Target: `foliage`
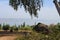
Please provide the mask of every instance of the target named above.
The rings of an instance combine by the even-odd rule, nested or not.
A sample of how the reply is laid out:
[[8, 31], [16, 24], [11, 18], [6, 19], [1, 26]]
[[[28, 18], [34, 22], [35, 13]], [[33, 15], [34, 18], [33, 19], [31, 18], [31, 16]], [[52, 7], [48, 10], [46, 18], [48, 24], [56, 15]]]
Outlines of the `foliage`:
[[24, 26], [26, 27], [21, 27], [20, 30], [32, 30], [32, 27], [28, 26]]
[[[18, 10], [19, 5], [21, 8], [22, 4], [26, 12], [28, 11], [30, 13], [31, 17], [33, 13], [35, 17], [39, 17], [37, 15], [37, 10], [41, 10], [40, 9], [43, 4], [43, 1], [45, 0], [11, 0], [9, 1], [9, 5], [10, 5], [16, 10]], [[58, 0], [53, 0], [54, 4], [55, 4], [59, 14], [60, 16], [60, 9], [59, 11], [60, 8], [57, 6], [60, 5], [60, 0], [58, 3]]]
[[18, 31], [18, 27], [17, 27], [13, 29], [15, 30], [13, 31]]
[[11, 28], [11, 30], [16, 31], [18, 31], [18, 27], [15, 25], [14, 24]]
[[31, 34], [27, 34], [26, 36], [22, 35], [22, 37], [19, 37], [15, 40], [40, 40], [40, 37], [43, 38], [45, 37], [45, 35], [34, 32], [31, 32]]
[[23, 27], [25, 27], [25, 21], [23, 24]]
[[7, 24], [8, 25], [3, 25], [3, 30], [7, 30], [5, 31], [9, 30], [9, 27], [11, 27]]
[[0, 25], [0, 31], [2, 28], [0, 23]]
[[14, 28], [12, 27], [10, 27], [10, 32], [13, 32]]
[[[60, 23], [57, 24], [55, 24], [56, 25], [52, 24], [52, 25], [49, 25], [48, 29], [49, 29], [50, 32], [49, 32], [49, 34], [43, 34], [41, 33], [42, 31], [41, 32], [37, 32], [33, 30], [34, 27], [31, 27], [31, 26], [25, 26], [25, 27], [21, 27], [21, 26], [18, 27], [16, 25], [15, 26], [9, 26], [8, 24], [2, 26], [4, 28], [3, 30], [8, 30], [10, 28], [11, 29], [14, 30], [14, 29], [17, 30], [17, 29], [14, 28], [19, 28], [20, 27], [20, 29], [19, 30], [28, 30], [26, 31], [27, 32], [27, 34], [25, 35], [25, 33], [22, 34], [21, 35], [18, 35], [17, 39], [16, 40], [60, 40]], [[27, 31], [29, 31], [28, 33]], [[25, 32], [25, 31], [24, 31]]]
[[55, 24], [57, 25], [49, 26], [48, 28], [51, 32], [48, 34], [42, 34], [41, 32], [37, 33], [37, 32], [32, 30], [32, 32], [31, 33], [26, 35], [25, 37], [23, 34], [21, 38], [20, 36], [15, 40], [60, 40], [60, 35], [59, 24]]
[[43, 1], [41, 0], [10, 0], [9, 3], [15, 10], [17, 10], [19, 5], [21, 7], [23, 4], [24, 9], [30, 13], [30, 15], [35, 14], [33, 15], [37, 17], [37, 10], [41, 10], [40, 9], [43, 4]]
[[48, 29], [47, 25], [40, 23], [38, 23], [34, 28], [33, 26], [33, 30], [35, 30], [37, 32], [41, 32], [45, 34], [48, 34], [49, 33], [49, 29]]
[[59, 31], [60, 29], [60, 23], [57, 24]]
[[20, 30], [21, 26], [19, 24], [18, 26], [18, 30]]

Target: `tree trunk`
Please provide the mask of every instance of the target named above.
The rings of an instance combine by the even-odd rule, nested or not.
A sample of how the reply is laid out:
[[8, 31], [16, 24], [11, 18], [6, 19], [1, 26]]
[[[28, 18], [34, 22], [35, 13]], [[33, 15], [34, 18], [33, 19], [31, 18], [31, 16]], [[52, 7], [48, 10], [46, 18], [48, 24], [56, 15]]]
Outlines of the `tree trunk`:
[[53, 1], [59, 14], [60, 17], [60, 2], [57, 2], [57, 0], [55, 0]]

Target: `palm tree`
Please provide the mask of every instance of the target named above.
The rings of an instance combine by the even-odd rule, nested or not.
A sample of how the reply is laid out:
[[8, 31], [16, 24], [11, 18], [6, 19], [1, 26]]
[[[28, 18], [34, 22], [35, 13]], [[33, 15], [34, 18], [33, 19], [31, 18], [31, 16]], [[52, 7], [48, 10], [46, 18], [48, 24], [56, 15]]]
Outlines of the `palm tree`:
[[[18, 6], [20, 6], [21, 8], [22, 4], [25, 9], [26, 12], [27, 10], [32, 17], [32, 15], [33, 13], [36, 18], [37, 16], [37, 10], [41, 10], [39, 9], [41, 8], [43, 4], [43, 0], [10, 0], [9, 2], [9, 6], [10, 5], [16, 10], [18, 10]], [[59, 14], [60, 16], [60, 2], [57, 2], [57, 0], [53, 0], [56, 7]]]

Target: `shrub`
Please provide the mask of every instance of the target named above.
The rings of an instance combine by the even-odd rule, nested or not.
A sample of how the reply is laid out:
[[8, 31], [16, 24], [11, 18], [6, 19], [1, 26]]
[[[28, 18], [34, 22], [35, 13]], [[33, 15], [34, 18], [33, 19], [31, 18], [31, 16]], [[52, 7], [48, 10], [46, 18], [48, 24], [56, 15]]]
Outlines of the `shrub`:
[[0, 26], [0, 31], [2, 28], [1, 27], [1, 23]]
[[32, 29], [35, 30], [37, 32], [41, 32], [47, 34], [49, 33], [48, 26], [44, 24], [40, 23], [39, 23]]
[[24, 26], [26, 27], [21, 27], [20, 30], [32, 30], [32, 27], [30, 26]]
[[14, 31], [18, 31], [18, 27], [16, 27], [15, 26]]
[[10, 32], [13, 32], [13, 27], [10, 27]]
[[3, 30], [7, 31], [7, 29], [8, 31], [10, 26], [8, 25], [3, 25]]

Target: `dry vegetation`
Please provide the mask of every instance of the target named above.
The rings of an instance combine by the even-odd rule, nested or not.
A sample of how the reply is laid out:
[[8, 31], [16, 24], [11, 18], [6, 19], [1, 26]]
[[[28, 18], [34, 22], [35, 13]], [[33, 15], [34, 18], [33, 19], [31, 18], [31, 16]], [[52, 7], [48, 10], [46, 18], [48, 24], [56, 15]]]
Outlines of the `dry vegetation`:
[[[10, 25], [7, 31], [6, 28], [4, 31], [0, 31], [0, 40], [60, 40], [60, 23], [56, 24], [57, 25], [52, 24], [48, 26], [44, 24], [38, 23], [40, 24], [38, 24], [34, 26], [23, 26], [25, 25], [20, 26], [16, 27], [18, 26], [11, 26], [14, 28], [11, 29]], [[1, 25], [2, 29], [0, 30], [3, 30], [3, 25], [2, 27]], [[4, 28], [7, 27], [5, 24]], [[9, 30], [10, 30], [10, 31], [9, 32]]]

